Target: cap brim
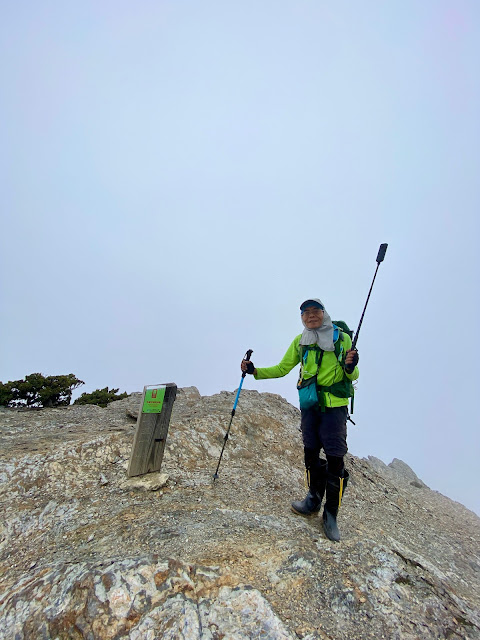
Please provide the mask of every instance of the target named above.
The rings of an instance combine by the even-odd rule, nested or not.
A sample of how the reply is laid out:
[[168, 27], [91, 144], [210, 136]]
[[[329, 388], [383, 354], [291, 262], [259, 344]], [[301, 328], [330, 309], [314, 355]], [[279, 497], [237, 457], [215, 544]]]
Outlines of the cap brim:
[[314, 300], [309, 299], [305, 301], [300, 305], [300, 310], [302, 311], [306, 308], [311, 306], [324, 310], [324, 307], [320, 304]]

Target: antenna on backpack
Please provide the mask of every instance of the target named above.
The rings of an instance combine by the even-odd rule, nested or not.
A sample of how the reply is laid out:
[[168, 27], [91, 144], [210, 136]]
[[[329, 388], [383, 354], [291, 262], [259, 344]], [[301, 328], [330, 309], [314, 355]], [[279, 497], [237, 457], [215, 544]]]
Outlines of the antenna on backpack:
[[388, 246], [387, 242], [380, 245], [376, 260], [377, 266], [375, 272], [369, 292], [367, 298], [361, 317], [357, 330], [354, 337], [352, 345], [352, 349], [355, 349], [357, 342], [360, 330], [368, 303], [380, 264], [384, 260], [386, 252]]

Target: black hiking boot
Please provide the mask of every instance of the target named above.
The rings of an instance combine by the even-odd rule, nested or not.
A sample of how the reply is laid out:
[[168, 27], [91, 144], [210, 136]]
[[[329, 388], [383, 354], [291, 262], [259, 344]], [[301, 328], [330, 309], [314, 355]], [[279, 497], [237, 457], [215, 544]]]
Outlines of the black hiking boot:
[[291, 509], [296, 513], [300, 515], [309, 516], [319, 512], [321, 507], [321, 500], [316, 494], [312, 494], [310, 490], [303, 501], [293, 501], [291, 504]]
[[323, 525], [326, 536], [331, 540], [336, 542], [340, 541], [340, 534], [337, 523], [337, 515], [340, 507], [343, 494], [348, 482], [349, 474], [345, 469], [342, 477], [338, 477], [331, 474], [327, 474], [326, 491], [326, 499], [323, 514]]
[[325, 505], [323, 513], [323, 524], [325, 535], [331, 540], [336, 542], [340, 541], [340, 534], [336, 520], [336, 514], [332, 514]]
[[327, 474], [326, 470], [327, 466], [326, 460], [320, 459], [316, 465], [307, 470], [307, 477], [309, 480], [309, 491], [303, 501], [295, 501], [291, 503], [291, 509], [296, 513], [300, 515], [307, 516], [313, 515], [319, 512], [325, 491], [326, 478]]

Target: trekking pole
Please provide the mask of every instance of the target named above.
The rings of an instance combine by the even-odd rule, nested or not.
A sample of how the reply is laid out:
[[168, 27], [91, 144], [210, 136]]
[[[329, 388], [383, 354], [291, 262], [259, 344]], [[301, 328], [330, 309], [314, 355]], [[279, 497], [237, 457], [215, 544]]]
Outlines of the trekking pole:
[[356, 349], [356, 344], [358, 339], [359, 333], [367, 306], [372, 290], [380, 263], [383, 262], [388, 245], [389, 244], [385, 243], [380, 245], [376, 260], [377, 265], [373, 279], [367, 298], [355, 336], [352, 345], [352, 350]]
[[[240, 393], [242, 388], [243, 382], [246, 376], [247, 372], [243, 372], [238, 390], [236, 396], [231, 414], [231, 418], [224, 439], [223, 445], [215, 473], [213, 477], [213, 482], [219, 477], [218, 472], [227, 440], [228, 440], [230, 430], [235, 413]], [[244, 356], [244, 360], [249, 361], [253, 350], [248, 350]]]

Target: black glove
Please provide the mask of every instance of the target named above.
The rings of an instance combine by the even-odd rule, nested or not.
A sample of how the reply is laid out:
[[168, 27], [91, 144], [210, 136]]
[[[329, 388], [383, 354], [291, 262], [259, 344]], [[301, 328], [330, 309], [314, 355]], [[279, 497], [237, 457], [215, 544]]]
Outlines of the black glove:
[[245, 371], [249, 374], [254, 374], [255, 368], [254, 364], [250, 361], [246, 361], [247, 365], [247, 370]]
[[353, 373], [354, 370], [359, 361], [359, 356], [358, 351], [355, 350], [353, 353], [354, 353], [353, 361], [349, 364], [345, 366], [345, 372], [349, 374]]

